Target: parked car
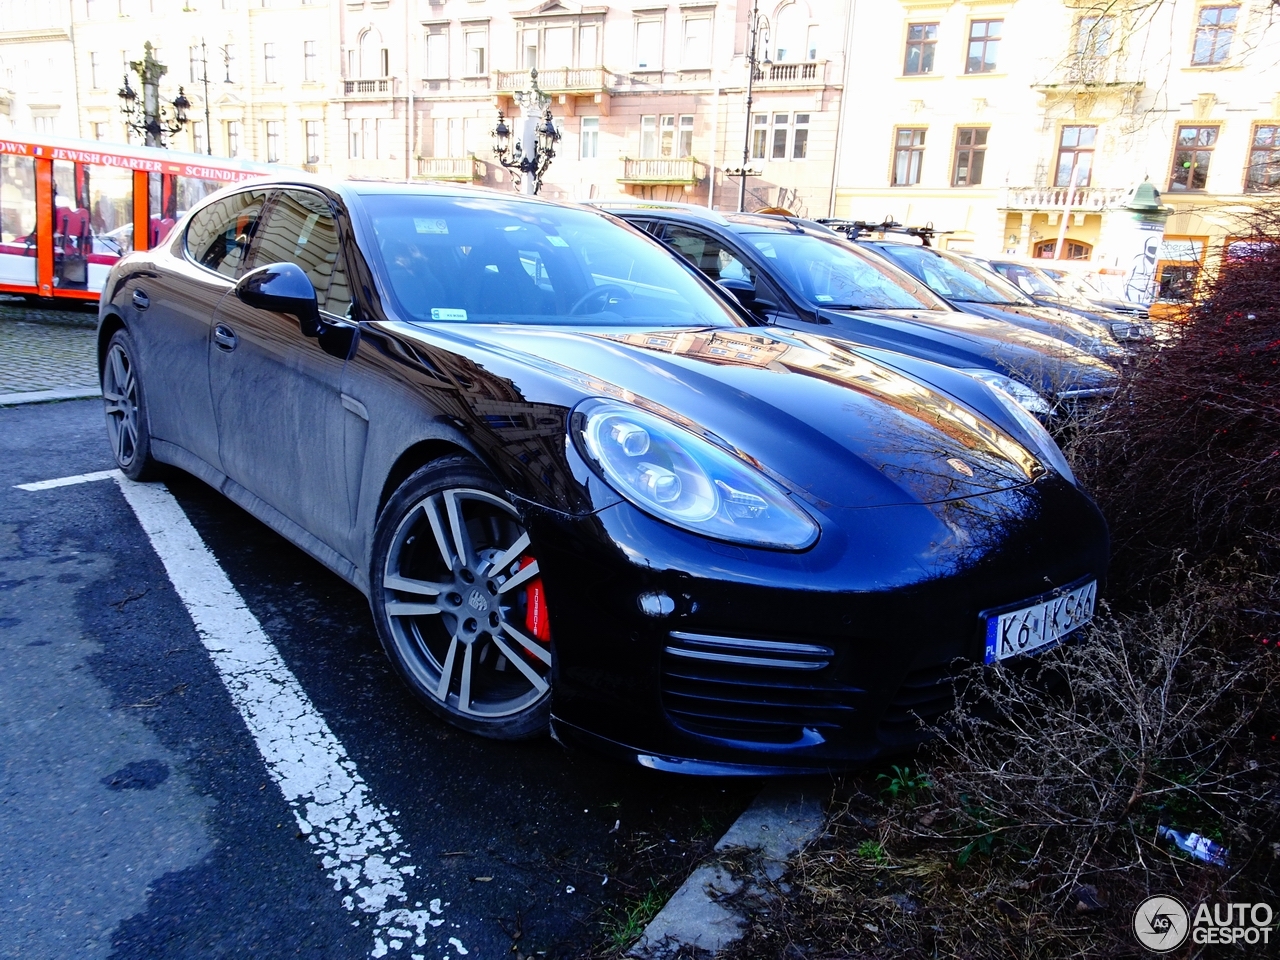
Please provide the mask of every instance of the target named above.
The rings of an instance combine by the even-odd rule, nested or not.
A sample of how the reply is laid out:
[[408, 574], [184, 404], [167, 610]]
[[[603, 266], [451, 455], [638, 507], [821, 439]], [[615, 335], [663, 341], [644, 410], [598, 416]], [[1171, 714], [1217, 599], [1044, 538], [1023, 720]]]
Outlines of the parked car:
[[1039, 268], [1060, 286], [1075, 296], [1104, 310], [1145, 321], [1149, 319], [1149, 307], [1145, 304], [1125, 299], [1109, 296], [1092, 283], [1085, 276], [1057, 263], [1050, 261]]
[[754, 316], [772, 325], [842, 337], [861, 346], [896, 351], [955, 368], [984, 379], [1017, 397], [1029, 410], [1049, 421], [1082, 403], [1112, 394], [1117, 378], [1110, 364], [1064, 341], [1023, 327], [958, 311], [929, 290], [926, 284], [827, 228], [808, 221], [770, 215], [720, 214], [701, 207], [667, 204], [605, 202], [597, 205], [664, 241], [703, 274], [732, 292]]
[[1118, 342], [1136, 344], [1152, 342], [1151, 325], [1140, 323], [1133, 313], [1120, 314], [1080, 297], [1049, 275], [1048, 271], [1039, 266], [1015, 260], [964, 255], [966, 259], [992, 271], [1017, 288], [1038, 306], [1065, 310], [1107, 327]]
[[108, 435], [122, 472], [143, 481], [170, 464], [204, 479], [367, 595], [378, 635], [396, 670], [429, 711], [474, 734], [516, 739], [553, 731], [659, 769], [713, 774], [832, 769], [899, 748], [922, 737], [917, 720], [946, 707], [955, 658], [981, 663], [1029, 654], [1061, 640], [1089, 618], [1108, 556], [1105, 524], [1044, 431], [1011, 397], [955, 370], [935, 367], [937, 386], [822, 335], [763, 326], [658, 243], [596, 210], [449, 186], [276, 179], [233, 187], [201, 202], [160, 247], [125, 257], [112, 271], [99, 312], [100, 365]]
[[998, 275], [958, 255], [915, 243], [855, 237], [850, 237], [860, 246], [871, 249], [923, 282], [937, 295], [958, 310], [1008, 323], [1063, 340], [1113, 364], [1124, 364], [1128, 352], [1117, 342], [1108, 326], [1060, 309], [1039, 306]]

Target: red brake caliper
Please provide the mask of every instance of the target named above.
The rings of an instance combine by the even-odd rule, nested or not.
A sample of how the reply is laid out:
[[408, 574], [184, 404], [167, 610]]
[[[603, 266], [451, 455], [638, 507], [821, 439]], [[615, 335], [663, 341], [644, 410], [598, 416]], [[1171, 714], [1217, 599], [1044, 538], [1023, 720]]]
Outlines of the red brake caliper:
[[[540, 577], [535, 577], [529, 583], [525, 591], [526, 604], [525, 625], [530, 635], [545, 643], [550, 641], [550, 630], [544, 586]], [[535, 562], [532, 557], [523, 557], [520, 562], [520, 570]]]

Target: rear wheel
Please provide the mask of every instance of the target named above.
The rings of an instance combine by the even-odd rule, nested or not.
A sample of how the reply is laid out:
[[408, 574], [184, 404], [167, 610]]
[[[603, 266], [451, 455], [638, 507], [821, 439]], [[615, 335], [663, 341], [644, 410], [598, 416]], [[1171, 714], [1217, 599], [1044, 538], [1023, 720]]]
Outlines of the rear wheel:
[[158, 480], [162, 473], [162, 465], [152, 457], [145, 395], [136, 363], [136, 348], [128, 332], [122, 329], [112, 336], [106, 352], [102, 374], [102, 389], [108, 437], [119, 469], [129, 478], [140, 481]]
[[470, 458], [458, 456], [441, 459], [415, 472], [392, 496], [379, 521], [375, 536], [371, 602], [380, 639], [401, 676], [429, 708], [461, 729], [496, 739], [521, 739], [545, 733], [549, 721], [552, 654], [539, 569], [528, 536], [513, 505], [505, 498], [501, 487]]

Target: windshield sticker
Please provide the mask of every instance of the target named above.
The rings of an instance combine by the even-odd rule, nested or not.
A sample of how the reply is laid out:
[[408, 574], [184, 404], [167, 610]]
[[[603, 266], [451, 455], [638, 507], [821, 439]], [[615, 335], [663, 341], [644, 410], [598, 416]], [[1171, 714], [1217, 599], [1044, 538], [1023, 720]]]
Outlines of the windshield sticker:
[[448, 234], [447, 222], [442, 218], [424, 218], [414, 217], [414, 221], [416, 232], [420, 234]]
[[551, 245], [559, 247], [568, 247], [569, 245], [565, 239], [557, 235], [548, 235], [547, 240]]
[[431, 319], [438, 321], [467, 321], [467, 311], [464, 309], [442, 308], [431, 308]]
[[835, 298], [831, 296], [823, 294], [816, 294], [815, 299], [820, 302], [830, 302]]

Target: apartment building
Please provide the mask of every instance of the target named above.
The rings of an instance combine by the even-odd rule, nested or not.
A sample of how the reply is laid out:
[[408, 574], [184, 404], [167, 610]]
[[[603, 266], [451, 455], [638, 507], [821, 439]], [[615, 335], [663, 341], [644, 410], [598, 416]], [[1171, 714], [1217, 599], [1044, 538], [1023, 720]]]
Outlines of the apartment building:
[[75, 136], [78, 128], [76, 87], [74, 69], [71, 0], [0, 0], [0, 135], [25, 133]]
[[1280, 29], [1271, 0], [1164, 0], [1158, 2], [1070, 0], [896, 0], [856, 5], [851, 61], [858, 64], [842, 119], [846, 144], [839, 164], [836, 209], [845, 218], [932, 224], [955, 233], [941, 239], [949, 247], [986, 253], [1052, 257], [1063, 233], [1062, 256], [1133, 274], [1136, 286], [1179, 273], [1174, 264], [1201, 262], [1238, 227], [1231, 211], [1280, 187]]

